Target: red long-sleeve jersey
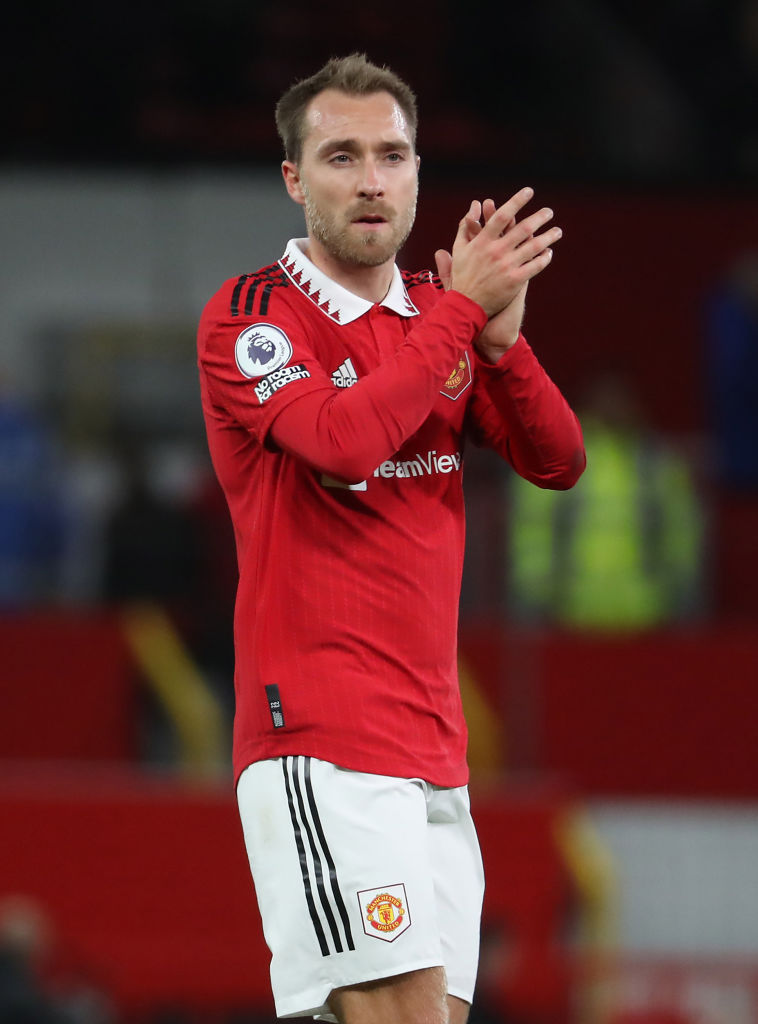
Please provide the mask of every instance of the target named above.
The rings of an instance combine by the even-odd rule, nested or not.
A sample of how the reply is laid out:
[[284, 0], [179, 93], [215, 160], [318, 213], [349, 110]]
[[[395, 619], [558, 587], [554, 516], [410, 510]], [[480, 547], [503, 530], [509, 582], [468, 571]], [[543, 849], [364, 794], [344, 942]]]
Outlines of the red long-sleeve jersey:
[[240, 576], [235, 615], [236, 695], [234, 762], [236, 776], [252, 761], [288, 754], [308, 754], [356, 770], [423, 779], [438, 785], [455, 786], [466, 783], [466, 733], [457, 681], [456, 633], [464, 538], [462, 475], [465, 436], [497, 450], [520, 474], [542, 487], [571, 487], [585, 466], [579, 423], [522, 338], [493, 367], [479, 359], [471, 345], [487, 318], [478, 305], [455, 291], [445, 292], [428, 271], [413, 275], [395, 269], [392, 287], [380, 305], [359, 298], [324, 275], [303, 255], [304, 240], [292, 240], [279, 263], [225, 283], [205, 308], [199, 328], [199, 362], [202, 400], [211, 455], [234, 521]]

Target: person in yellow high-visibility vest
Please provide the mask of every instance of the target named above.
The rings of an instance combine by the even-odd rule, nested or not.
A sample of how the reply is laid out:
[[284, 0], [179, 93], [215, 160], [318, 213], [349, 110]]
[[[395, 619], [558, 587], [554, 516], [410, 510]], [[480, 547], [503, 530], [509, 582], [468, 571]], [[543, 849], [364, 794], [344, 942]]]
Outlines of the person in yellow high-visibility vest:
[[640, 426], [634, 403], [621, 381], [614, 377], [598, 380], [582, 418], [589, 468], [578, 486], [571, 492], [545, 491], [524, 485], [515, 478], [509, 480], [508, 555], [509, 606], [514, 617], [580, 628], [639, 629], [688, 618], [702, 605], [703, 511], [687, 460]]

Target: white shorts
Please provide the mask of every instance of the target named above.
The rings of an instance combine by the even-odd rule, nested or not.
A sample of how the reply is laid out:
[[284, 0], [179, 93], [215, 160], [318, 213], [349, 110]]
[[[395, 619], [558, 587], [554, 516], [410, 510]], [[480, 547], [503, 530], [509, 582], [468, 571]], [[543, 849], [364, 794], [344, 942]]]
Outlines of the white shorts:
[[272, 952], [271, 981], [278, 1017], [313, 1015], [334, 1021], [326, 1001], [333, 989], [434, 966], [445, 967], [449, 993], [471, 1003], [476, 977], [484, 880], [479, 845], [470, 813], [467, 787], [441, 788], [422, 781], [355, 772], [309, 756], [290, 756], [253, 763], [242, 773], [237, 790], [238, 804], [267, 944]]

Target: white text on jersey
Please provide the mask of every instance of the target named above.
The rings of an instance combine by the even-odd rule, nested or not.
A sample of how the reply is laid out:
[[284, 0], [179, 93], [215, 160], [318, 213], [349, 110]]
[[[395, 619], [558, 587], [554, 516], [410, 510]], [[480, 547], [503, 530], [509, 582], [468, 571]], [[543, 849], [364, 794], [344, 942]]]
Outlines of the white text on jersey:
[[462, 456], [460, 452], [438, 455], [436, 450], [426, 452], [426, 457], [416, 452], [416, 458], [409, 460], [387, 460], [374, 470], [373, 477], [390, 478], [405, 478], [436, 474], [444, 474], [461, 470]]

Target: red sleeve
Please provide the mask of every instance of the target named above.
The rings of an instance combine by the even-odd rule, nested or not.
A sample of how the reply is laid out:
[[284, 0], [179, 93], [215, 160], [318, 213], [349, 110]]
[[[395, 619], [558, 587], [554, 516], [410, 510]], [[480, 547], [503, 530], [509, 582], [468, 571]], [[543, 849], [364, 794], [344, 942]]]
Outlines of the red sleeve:
[[411, 330], [394, 355], [348, 389], [336, 389], [315, 355], [304, 325], [290, 312], [281, 311], [268, 327], [284, 331], [293, 351], [287, 365], [277, 370], [279, 383], [286, 379], [286, 386], [265, 390], [268, 377], [262, 376], [254, 388], [235, 363], [233, 351], [240, 324], [235, 323], [231, 334], [230, 325], [214, 318], [212, 303], [207, 309], [200, 326], [200, 365], [213, 406], [253, 432], [261, 444], [267, 441], [300, 458], [319, 471], [349, 483], [363, 481], [377, 465], [397, 451], [426, 419], [454, 362], [486, 323], [486, 315], [480, 306], [459, 293], [450, 290]]
[[350, 483], [363, 480], [384, 460], [396, 452], [427, 418], [453, 363], [486, 323], [486, 314], [478, 305], [459, 293], [451, 291], [446, 293], [429, 313], [410, 332], [395, 354], [347, 390], [328, 389], [310, 390], [289, 404], [271, 424], [271, 437], [282, 449], [303, 459], [316, 469]]
[[495, 364], [489, 364], [476, 355], [476, 375], [475, 390], [470, 409], [472, 435], [475, 443], [496, 449], [521, 476], [540, 487], [558, 490], [572, 488], [585, 468], [586, 460], [581, 429], [577, 418], [559, 390], [543, 369], [524, 337], [520, 334], [519, 341]]
[[[273, 297], [265, 322], [243, 319], [230, 312], [230, 294], [234, 281], [230, 281], [208, 302], [201, 317], [198, 334], [198, 351], [201, 386], [207, 397], [206, 413], [249, 431], [261, 445], [265, 442], [272, 421], [287, 404], [308, 388], [332, 388], [331, 382], [315, 355], [308, 329], [289, 306]], [[278, 340], [281, 346], [273, 353], [272, 374], [260, 369], [253, 373], [244, 360], [246, 347], [254, 343], [257, 332], [264, 344]]]

